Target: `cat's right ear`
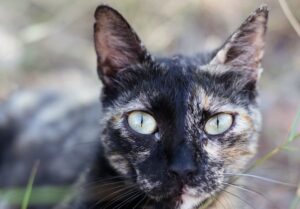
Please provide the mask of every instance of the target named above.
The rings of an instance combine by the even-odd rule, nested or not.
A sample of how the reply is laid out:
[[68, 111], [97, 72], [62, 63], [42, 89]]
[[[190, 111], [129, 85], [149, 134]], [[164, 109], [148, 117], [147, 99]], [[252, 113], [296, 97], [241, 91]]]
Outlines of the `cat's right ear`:
[[124, 70], [128, 66], [144, 62], [146, 58], [147, 54], [145, 47], [142, 44], [139, 38], [127, 22], [120, 13], [108, 6], [102, 5], [96, 9], [95, 13], [94, 36], [94, 40], [97, 57], [97, 68], [98, 74], [104, 85], [110, 85], [119, 72]]
[[243, 23], [229, 38], [221, 48], [217, 52], [215, 56], [211, 61], [210, 64], [217, 65], [235, 66], [238, 67], [235, 69], [245, 69], [244, 75], [249, 75], [248, 78], [253, 80], [257, 80], [261, 71], [261, 62], [264, 52], [265, 38], [265, 34], [267, 29], [268, 13], [268, 8], [266, 5], [262, 5], [262, 6], [255, 10]]

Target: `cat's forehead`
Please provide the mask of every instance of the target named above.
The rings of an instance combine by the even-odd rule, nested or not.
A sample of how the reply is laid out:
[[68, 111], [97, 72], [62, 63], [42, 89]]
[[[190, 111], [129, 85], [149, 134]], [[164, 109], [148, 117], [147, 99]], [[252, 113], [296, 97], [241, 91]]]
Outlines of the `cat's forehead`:
[[[161, 78], [163, 83], [167, 84], [165, 88], [168, 88], [168, 93], [178, 94], [180, 91], [184, 97], [185, 95], [185, 101], [197, 101], [207, 105], [210, 100], [210, 105], [205, 106], [212, 106], [213, 103], [221, 105], [230, 103], [238, 105], [244, 105], [251, 104], [253, 98], [249, 98], [249, 94], [257, 82], [248, 82], [242, 68], [238, 69], [224, 65], [216, 65], [204, 64], [194, 59], [190, 59], [183, 57], [176, 57], [171, 59], [166, 62], [161, 63], [159, 70], [163, 71]], [[163, 91], [165, 89], [158, 87], [159, 91]]]
[[143, 106], [137, 109], [153, 110], [153, 112], [167, 111], [176, 113], [179, 109], [184, 112], [189, 105], [200, 110], [215, 112], [232, 107], [242, 106], [244, 108], [256, 101], [251, 96], [255, 97], [255, 91], [248, 90], [256, 83], [246, 84], [242, 70], [222, 65], [212, 65], [207, 63], [208, 61], [196, 59], [195, 57], [186, 57], [177, 55], [170, 58], [162, 58], [151, 63], [133, 65], [129, 68], [119, 73], [118, 79], [116, 85], [116, 91], [118, 96], [114, 98], [110, 97], [113, 101], [115, 107], [120, 108], [129, 103], [131, 107]]
[[155, 61], [158, 64], [161, 69], [172, 70], [178, 70], [182, 72], [183, 74], [187, 72], [192, 68], [194, 68], [198, 65], [201, 65], [201, 63], [197, 63], [197, 60], [192, 58], [193, 57], [189, 57], [181, 55], [176, 55], [166, 58], [161, 58]]
[[128, 75], [122, 77], [129, 81], [128, 82], [122, 81], [126, 89], [121, 92], [121, 96], [117, 99], [122, 102], [115, 102], [118, 107], [125, 106], [131, 110], [137, 107], [137, 109], [172, 109], [179, 108], [183, 110], [187, 108], [187, 106], [193, 106], [196, 108], [213, 112], [222, 109], [229, 109], [242, 103], [242, 95], [240, 98], [234, 86], [231, 86], [234, 82], [236, 75], [234, 74], [226, 74], [222, 73], [218, 74], [209, 72], [209, 68], [206, 67], [202, 69], [202, 67], [180, 58], [172, 58], [159, 63], [154, 67], [137, 66], [132, 72], [127, 71]]

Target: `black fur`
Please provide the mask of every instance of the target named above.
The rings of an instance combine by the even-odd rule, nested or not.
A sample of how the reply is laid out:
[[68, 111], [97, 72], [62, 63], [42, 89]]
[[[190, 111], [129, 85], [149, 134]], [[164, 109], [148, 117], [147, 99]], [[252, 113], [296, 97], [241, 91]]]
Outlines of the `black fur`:
[[[260, 72], [260, 62], [263, 54], [264, 38], [268, 11], [266, 7], [258, 8], [221, 47], [209, 53], [204, 53], [189, 57], [179, 55], [168, 58], [156, 58], [148, 52], [136, 34], [119, 12], [107, 6], [99, 6], [95, 12], [94, 38], [97, 57], [97, 70], [99, 77], [104, 84], [101, 95], [102, 113], [100, 142], [96, 142], [85, 151], [85, 157], [78, 167], [83, 172], [70, 204], [61, 206], [74, 209], [110, 209], [117, 208], [178, 209], [185, 208], [194, 209], [222, 191], [226, 187], [223, 183], [230, 182], [231, 178], [224, 176], [225, 172], [240, 172], [254, 154], [260, 125], [260, 116], [257, 103], [257, 83]], [[128, 122], [128, 117], [134, 111], [145, 111], [154, 118], [157, 124], [156, 132], [146, 135], [134, 131]], [[215, 135], [209, 134], [205, 128], [207, 121], [214, 116], [221, 113], [225, 113], [231, 116], [233, 122], [225, 132]], [[74, 123], [67, 136], [72, 135], [88, 122]], [[0, 130], [0, 134], [5, 135], [5, 139], [14, 138], [14, 130], [8, 132]], [[5, 150], [9, 142], [1, 142], [0, 151]], [[83, 111], [95, 110], [93, 105], [86, 107]], [[73, 123], [74, 111], [67, 115]], [[76, 155], [72, 154], [69, 163], [75, 162]], [[53, 183], [62, 183], [52, 175]], [[42, 171], [47, 170], [44, 160]], [[66, 182], [72, 182], [74, 178], [68, 178]], [[94, 127], [95, 121], [88, 125]], [[80, 136], [85, 138], [88, 132]], [[55, 142], [57, 147], [61, 144]]]

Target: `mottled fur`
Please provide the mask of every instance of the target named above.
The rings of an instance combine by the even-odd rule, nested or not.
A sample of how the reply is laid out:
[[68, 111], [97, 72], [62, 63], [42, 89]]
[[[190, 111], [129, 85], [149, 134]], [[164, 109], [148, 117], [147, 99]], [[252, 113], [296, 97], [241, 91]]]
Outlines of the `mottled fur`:
[[[228, 188], [228, 184], [233, 178], [225, 173], [241, 173], [256, 151], [257, 140], [261, 125], [261, 118], [257, 102], [257, 89], [256, 84], [260, 75], [268, 10], [264, 6], [257, 9], [225, 43], [218, 49], [210, 53], [196, 55], [192, 57], [178, 56], [167, 58], [157, 58], [149, 54], [135, 33], [126, 21], [118, 12], [107, 6], [99, 6], [95, 14], [95, 44], [98, 60], [98, 74], [104, 85], [101, 98], [103, 109], [101, 142], [103, 147], [87, 177], [87, 181], [92, 183], [97, 180], [115, 176], [124, 184], [124, 190], [128, 192], [113, 201], [96, 195], [92, 200], [81, 200], [81, 208], [131, 208], [135, 206], [139, 208], [166, 208], [191, 209], [196, 208], [212, 197], [222, 198], [224, 189]], [[128, 112], [139, 110], [150, 113], [156, 120], [158, 124], [158, 130], [155, 134], [143, 135], [133, 131], [129, 126], [127, 120]], [[219, 112], [231, 113], [234, 118], [234, 123], [230, 129], [223, 134], [214, 136], [208, 135], [204, 130], [204, 125], [208, 118]], [[87, 198], [91, 197], [96, 191], [86, 193]], [[104, 167], [99, 168], [100, 163], [106, 162]], [[126, 190], [128, 186], [135, 189]]]
[[[237, 207], [235, 196], [227, 206], [225, 189], [231, 191], [229, 185], [234, 177], [226, 174], [243, 172], [248, 162], [255, 154], [261, 123], [261, 118], [258, 106], [257, 84], [262, 70], [261, 65], [268, 12], [266, 7], [262, 6], [249, 16], [221, 47], [209, 53], [198, 54], [190, 57], [178, 55], [167, 58], [158, 58], [150, 54], [125, 19], [115, 10], [107, 6], [98, 6], [95, 15], [94, 35], [98, 64], [98, 74], [104, 85], [101, 96], [102, 111], [100, 127], [97, 121], [99, 108], [93, 103], [78, 105], [78, 101], [69, 101], [65, 95], [63, 104], [51, 95], [44, 94], [45, 99], [39, 100], [25, 93], [25, 109], [21, 110], [18, 106], [14, 108], [14, 104], [24, 104], [20, 100], [2, 106], [7, 111], [0, 112], [0, 139], [8, 139], [0, 142], [0, 183], [2, 187], [16, 185], [25, 185], [33, 163], [38, 157], [41, 161], [38, 174], [35, 179], [36, 185], [72, 183], [76, 177], [81, 176], [70, 203], [63, 203], [56, 208], [89, 209], [111, 209], [115, 208], [130, 209], [136, 208], [157, 209], [195, 209], [213, 199], [210, 209], [226, 207]], [[156, 133], [149, 135], [143, 135], [133, 131], [128, 125], [127, 118], [130, 111], [140, 110], [150, 113], [159, 124]], [[219, 112], [230, 113], [234, 119], [233, 125], [223, 134], [213, 136], [204, 132], [204, 123], [212, 116]], [[96, 136], [100, 130], [100, 141]], [[18, 108], [18, 112], [9, 110]], [[77, 145], [85, 143], [85, 147]], [[41, 147], [41, 142], [47, 146]]]

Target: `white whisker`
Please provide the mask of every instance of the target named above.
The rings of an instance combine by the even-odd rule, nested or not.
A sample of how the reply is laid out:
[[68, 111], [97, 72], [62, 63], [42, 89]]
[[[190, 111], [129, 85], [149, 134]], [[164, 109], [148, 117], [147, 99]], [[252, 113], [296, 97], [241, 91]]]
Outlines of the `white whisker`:
[[227, 173], [223, 173], [223, 175], [238, 176], [244, 177], [248, 177], [257, 179], [268, 182], [282, 185], [287, 186], [294, 188], [297, 188], [297, 186], [292, 184], [276, 180], [265, 177], [255, 175], [251, 174], [245, 174], [241, 173], [239, 174]]
[[[263, 194], [252, 189], [250, 189], [242, 185], [238, 185], [229, 183], [222, 183], [222, 184], [231, 186], [237, 188], [241, 190], [246, 191], [253, 194], [258, 195], [258, 196], [263, 198], [263, 199], [269, 203], [272, 203], [272, 201], [271, 201]], [[277, 206], [276, 208], [278, 209]]]

